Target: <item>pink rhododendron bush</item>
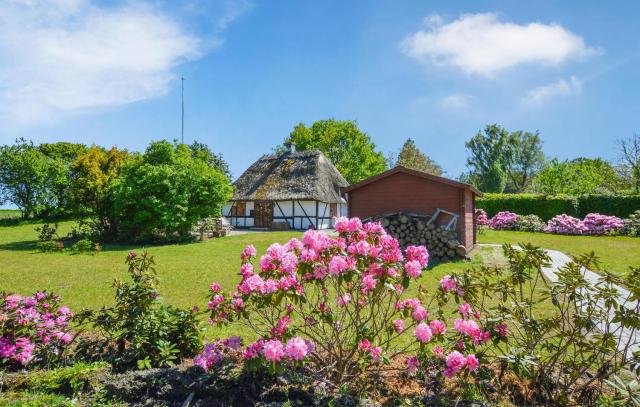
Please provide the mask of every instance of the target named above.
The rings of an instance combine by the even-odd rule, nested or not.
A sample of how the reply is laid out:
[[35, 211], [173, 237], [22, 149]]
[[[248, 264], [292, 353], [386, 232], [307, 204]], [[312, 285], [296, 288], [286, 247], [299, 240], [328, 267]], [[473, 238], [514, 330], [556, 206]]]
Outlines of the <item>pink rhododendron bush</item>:
[[15, 294], [0, 293], [0, 368], [21, 368], [28, 365], [46, 366], [57, 361], [74, 338], [69, 329], [69, 321], [74, 315], [68, 308], [60, 304], [60, 299], [57, 295], [46, 292], [37, 292], [33, 296], [25, 297]]
[[483, 209], [477, 209], [475, 210], [476, 224], [479, 226], [489, 226], [489, 219], [487, 214], [485, 210]]
[[488, 222], [489, 228], [496, 230], [507, 230], [514, 229], [516, 225], [517, 221], [517, 214], [506, 211], [502, 211], [504, 212], [499, 212], [491, 218]]
[[498, 230], [541, 231], [553, 234], [576, 235], [590, 235], [595, 236], [619, 234], [625, 232], [625, 223], [622, 219], [617, 217], [593, 213], [587, 214], [583, 220], [564, 214], [557, 215], [550, 219], [545, 226], [536, 215], [531, 215], [522, 216], [511, 212], [505, 211], [498, 213], [487, 221], [486, 214], [481, 208], [476, 211], [476, 223], [478, 227], [487, 226], [491, 229]]
[[[293, 239], [284, 244], [272, 244], [260, 258], [252, 246], [247, 246], [241, 255], [241, 279], [232, 293], [224, 295], [218, 283], [212, 283], [209, 305], [211, 322], [218, 325], [237, 320], [251, 328], [260, 338], [242, 349], [245, 366], [266, 368], [274, 372], [281, 372], [287, 366], [303, 367], [310, 376], [321, 376], [323, 382], [338, 387], [345, 384], [365, 383], [367, 377], [379, 375], [388, 370], [400, 370], [409, 374], [421, 374], [421, 370], [437, 371], [441, 377], [469, 379], [478, 372], [487, 343], [497, 330], [493, 325], [487, 326], [472, 305], [462, 303], [452, 325], [444, 324], [444, 308], [463, 294], [454, 277], [444, 276], [438, 286], [428, 291], [416, 286], [416, 281], [425, 271], [430, 256], [424, 247], [409, 246], [404, 253], [396, 241], [377, 223], [362, 224], [358, 218], [339, 218], [335, 226], [340, 236], [333, 238], [322, 232], [310, 230], [305, 233], [301, 240]], [[194, 361], [208, 370], [222, 359], [228, 347], [223, 340], [209, 345]], [[239, 338], [230, 339], [231, 347], [239, 347]]]
[[593, 213], [586, 215], [583, 221], [583, 224], [586, 229], [586, 234], [595, 235], [615, 234], [621, 231], [624, 227], [624, 222], [621, 218]]

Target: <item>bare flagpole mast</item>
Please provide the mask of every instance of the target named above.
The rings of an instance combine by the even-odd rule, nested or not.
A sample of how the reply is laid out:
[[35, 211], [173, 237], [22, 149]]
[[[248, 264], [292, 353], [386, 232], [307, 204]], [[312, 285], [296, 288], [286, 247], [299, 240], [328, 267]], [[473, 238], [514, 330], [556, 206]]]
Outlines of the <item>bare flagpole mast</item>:
[[184, 144], [184, 82], [185, 78], [181, 76], [181, 92], [182, 108], [182, 112], [181, 119], [182, 117], [181, 124], [181, 143]]

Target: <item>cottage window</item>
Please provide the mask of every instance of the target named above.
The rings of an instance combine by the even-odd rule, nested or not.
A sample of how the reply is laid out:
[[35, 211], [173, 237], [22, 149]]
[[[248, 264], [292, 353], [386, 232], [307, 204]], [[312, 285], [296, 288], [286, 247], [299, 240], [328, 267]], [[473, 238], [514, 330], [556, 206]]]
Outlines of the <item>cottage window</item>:
[[330, 203], [330, 217], [337, 217], [337, 204], [335, 203]]
[[232, 207], [231, 215], [234, 216], [245, 216], [246, 214], [246, 203], [244, 202], [236, 202]]

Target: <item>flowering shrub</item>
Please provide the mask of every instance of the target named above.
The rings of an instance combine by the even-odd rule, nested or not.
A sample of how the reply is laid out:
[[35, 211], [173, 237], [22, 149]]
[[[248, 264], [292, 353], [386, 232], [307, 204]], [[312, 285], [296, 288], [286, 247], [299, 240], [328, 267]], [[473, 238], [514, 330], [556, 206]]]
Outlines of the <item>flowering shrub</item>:
[[486, 211], [482, 209], [477, 209], [475, 210], [476, 224], [478, 226], [489, 226], [489, 220]]
[[66, 306], [60, 305], [60, 296], [42, 291], [28, 297], [23, 297], [17, 294], [0, 293], [0, 367], [11, 367], [26, 366], [31, 364], [42, 365], [48, 365], [55, 362], [60, 358], [63, 351], [72, 341], [73, 337], [68, 326], [70, 321], [74, 316]]
[[586, 229], [586, 234], [595, 235], [613, 234], [621, 231], [624, 226], [623, 220], [617, 217], [598, 214], [596, 213], [588, 213], [583, 220], [583, 224]]
[[491, 229], [500, 230], [507, 230], [514, 229], [516, 225], [517, 221], [517, 215], [514, 213], [506, 211], [502, 211], [504, 212], [499, 212], [495, 215], [489, 220], [489, 225]]
[[[260, 337], [257, 341], [245, 347], [243, 354], [246, 364], [253, 367], [264, 366], [277, 373], [285, 364], [310, 365], [309, 373], [322, 372], [323, 380], [336, 386], [351, 385], [387, 368], [392, 359], [414, 354], [405, 360], [408, 371], [417, 372], [423, 367], [437, 365], [444, 377], [473, 374], [478, 368], [483, 346], [491, 337], [480, 320], [480, 315], [467, 304], [463, 305], [453, 327], [447, 327], [443, 321], [445, 304], [463, 294], [454, 277], [444, 276], [439, 288], [427, 293], [420, 289], [416, 297], [406, 298], [405, 292], [425, 270], [429, 259], [428, 251], [422, 246], [409, 246], [403, 254], [397, 241], [387, 234], [379, 223], [362, 224], [358, 218], [339, 218], [335, 225], [338, 237], [332, 238], [322, 232], [309, 229], [301, 240], [293, 239], [283, 245], [274, 243], [256, 263], [256, 248], [248, 245], [241, 254], [241, 280], [232, 294], [223, 294], [218, 283], [211, 284], [211, 299], [208, 304], [212, 324], [222, 324], [236, 320], [243, 322]], [[211, 366], [201, 360], [217, 361], [223, 352], [214, 342], [210, 351], [215, 357], [199, 356], [198, 364], [206, 368]], [[429, 312], [429, 304], [435, 304], [436, 309]]]
[[624, 233], [630, 236], [640, 236], [640, 210], [637, 210], [628, 217], [624, 219]]
[[557, 215], [548, 221], [547, 226], [544, 231], [548, 233], [571, 235], [578, 235], [582, 234], [588, 230], [580, 219], [564, 214], [561, 215]]
[[517, 215], [516, 230], [520, 231], [535, 232], [542, 232], [546, 226], [544, 222], [536, 215]]

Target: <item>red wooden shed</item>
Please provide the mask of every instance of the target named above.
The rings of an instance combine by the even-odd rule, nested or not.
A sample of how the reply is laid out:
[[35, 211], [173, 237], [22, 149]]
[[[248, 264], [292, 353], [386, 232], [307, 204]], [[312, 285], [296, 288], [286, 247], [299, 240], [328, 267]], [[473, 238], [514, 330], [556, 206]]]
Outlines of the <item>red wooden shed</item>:
[[348, 205], [348, 214], [352, 217], [368, 218], [395, 212], [411, 212], [424, 215], [432, 215], [439, 209], [459, 214], [459, 218], [456, 227], [458, 239], [469, 251], [475, 246], [476, 240], [474, 223], [475, 201], [475, 196], [482, 196], [481, 192], [470, 185], [442, 177], [400, 166], [398, 166], [385, 172], [347, 187], [342, 188], [342, 192], [346, 194]]

